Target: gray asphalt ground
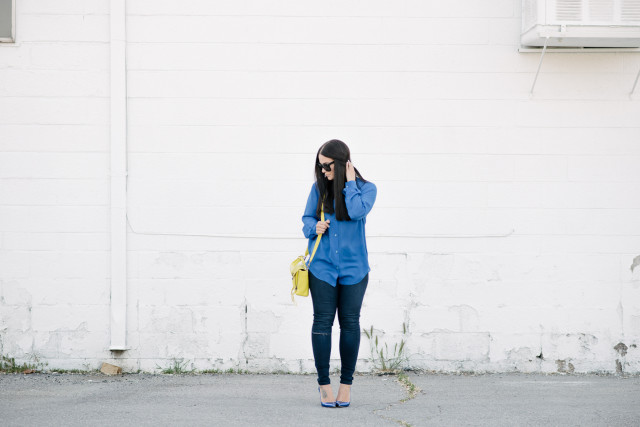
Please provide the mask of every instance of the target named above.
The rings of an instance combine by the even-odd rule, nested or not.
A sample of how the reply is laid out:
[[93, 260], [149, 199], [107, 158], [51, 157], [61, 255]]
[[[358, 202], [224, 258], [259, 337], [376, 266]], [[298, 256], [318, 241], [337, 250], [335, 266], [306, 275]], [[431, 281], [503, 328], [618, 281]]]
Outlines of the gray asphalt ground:
[[[476, 375], [420, 374], [408, 373], [410, 381], [421, 389], [414, 398], [408, 399], [408, 391], [394, 376], [356, 375], [352, 391], [352, 405], [348, 408], [324, 408], [320, 406], [315, 375], [264, 375], [242, 374], [170, 375], [130, 374], [107, 376], [100, 374], [37, 374], [0, 374], [0, 426], [166, 425], [263, 426], [431, 426], [458, 426], [463, 425], [504, 426], [640, 426], [640, 376], [494, 374]], [[338, 377], [332, 377], [333, 388], [337, 393]]]

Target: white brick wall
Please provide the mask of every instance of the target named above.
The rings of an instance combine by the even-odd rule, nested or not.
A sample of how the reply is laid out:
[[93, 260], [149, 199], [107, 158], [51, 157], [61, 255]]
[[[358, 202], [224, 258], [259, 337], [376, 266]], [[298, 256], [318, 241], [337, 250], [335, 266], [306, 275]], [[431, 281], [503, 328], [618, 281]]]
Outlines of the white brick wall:
[[[406, 337], [410, 367], [440, 370], [556, 372], [561, 371], [640, 371], [640, 270], [628, 268], [640, 251], [640, 102], [627, 96], [640, 65], [640, 54], [632, 52], [546, 54], [533, 97], [529, 92], [540, 56], [517, 52], [521, 9], [518, 0], [395, 1], [259, 2], [129, 0], [127, 6], [128, 181], [127, 352], [109, 352], [110, 255], [109, 236], [109, 2], [105, 0], [52, 2], [32, 0], [17, 3], [17, 44], [0, 46], [0, 354], [26, 360], [35, 356], [59, 368], [95, 368], [103, 361], [114, 361], [128, 370], [155, 370], [183, 358], [193, 368], [313, 372], [310, 338], [311, 300], [300, 298], [298, 307], [289, 302], [287, 264], [305, 248], [300, 219], [312, 176], [313, 158], [320, 143], [336, 137], [349, 143], [358, 169], [378, 186], [378, 199], [367, 224], [371, 274], [360, 323], [391, 345]], [[360, 369], [368, 369], [369, 344], [363, 334]], [[626, 354], [614, 349], [620, 342], [627, 346]], [[333, 340], [337, 359], [337, 320]]]

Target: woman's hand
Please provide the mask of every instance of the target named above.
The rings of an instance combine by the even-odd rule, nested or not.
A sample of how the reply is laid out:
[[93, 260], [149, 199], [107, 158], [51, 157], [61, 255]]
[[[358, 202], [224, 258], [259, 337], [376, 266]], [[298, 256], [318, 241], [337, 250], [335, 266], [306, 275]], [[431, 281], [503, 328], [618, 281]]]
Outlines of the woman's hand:
[[356, 177], [355, 169], [353, 165], [350, 161], [347, 161], [346, 166], [346, 177], [347, 181], [355, 181]]
[[318, 221], [316, 227], [316, 233], [319, 235], [323, 234], [329, 227], [329, 224], [330, 220], [325, 220], [327, 221]]

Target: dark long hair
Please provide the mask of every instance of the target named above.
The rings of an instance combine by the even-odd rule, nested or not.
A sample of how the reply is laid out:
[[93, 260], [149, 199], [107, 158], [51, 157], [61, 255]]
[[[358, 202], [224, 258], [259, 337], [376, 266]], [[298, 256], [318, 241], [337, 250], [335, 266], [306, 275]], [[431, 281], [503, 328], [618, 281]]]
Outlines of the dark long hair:
[[[335, 197], [335, 215], [337, 220], [343, 221], [347, 221], [351, 220], [346, 207], [343, 191], [346, 183], [346, 162], [351, 160], [349, 147], [343, 142], [337, 139], [333, 139], [324, 143], [318, 150], [315, 161], [315, 174], [316, 182], [320, 195], [318, 202], [316, 214], [319, 218], [321, 214], [321, 205], [324, 198], [324, 212], [334, 214], [333, 202]], [[334, 160], [333, 168], [334, 174], [332, 183], [327, 179], [319, 165], [319, 154]], [[367, 182], [356, 168], [355, 170], [356, 176], [366, 182]]]

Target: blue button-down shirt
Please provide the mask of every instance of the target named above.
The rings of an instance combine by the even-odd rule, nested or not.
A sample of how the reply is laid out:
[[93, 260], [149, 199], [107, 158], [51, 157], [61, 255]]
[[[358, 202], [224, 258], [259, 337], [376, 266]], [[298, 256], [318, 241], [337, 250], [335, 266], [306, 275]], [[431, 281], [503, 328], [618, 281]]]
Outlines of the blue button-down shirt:
[[[375, 184], [356, 178], [356, 181], [347, 181], [343, 192], [348, 213], [351, 221], [338, 221], [334, 214], [325, 213], [325, 221], [330, 220], [329, 227], [323, 234], [318, 248], [309, 268], [313, 275], [335, 287], [338, 282], [344, 285], [352, 285], [361, 282], [370, 270], [366, 243], [365, 232], [366, 215], [370, 212], [376, 199], [377, 191]], [[314, 181], [309, 195], [302, 220], [304, 224], [302, 229], [305, 237], [309, 239], [308, 244], [309, 253], [312, 254], [317, 239], [316, 228], [317, 222], [321, 220], [316, 215], [316, 209], [319, 197], [319, 191]]]

